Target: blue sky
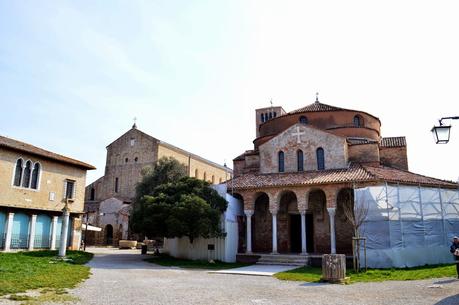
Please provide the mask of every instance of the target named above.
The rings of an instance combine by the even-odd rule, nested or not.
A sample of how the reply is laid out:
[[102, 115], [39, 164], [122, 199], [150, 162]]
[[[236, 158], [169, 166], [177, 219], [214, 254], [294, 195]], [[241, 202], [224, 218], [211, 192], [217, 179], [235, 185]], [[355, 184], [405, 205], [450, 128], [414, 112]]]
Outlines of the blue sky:
[[134, 116], [141, 131], [219, 163], [228, 162], [247, 149], [251, 149], [254, 136], [254, 108], [269, 106], [269, 100], [289, 111], [313, 102], [317, 90], [323, 103], [370, 112], [382, 120], [382, 136], [407, 136], [410, 170], [427, 175], [454, 180], [459, 178], [459, 121], [453, 122], [452, 141], [447, 145], [434, 145], [429, 130], [440, 116], [459, 115], [459, 47], [456, 39], [459, 20], [455, 15], [459, 8], [455, 1], [386, 1], [382, 2], [362, 1], [122, 1], [0, 1], [0, 133], [63, 154], [94, 164], [99, 169], [88, 174], [88, 184], [103, 174], [106, 145], [130, 128]]

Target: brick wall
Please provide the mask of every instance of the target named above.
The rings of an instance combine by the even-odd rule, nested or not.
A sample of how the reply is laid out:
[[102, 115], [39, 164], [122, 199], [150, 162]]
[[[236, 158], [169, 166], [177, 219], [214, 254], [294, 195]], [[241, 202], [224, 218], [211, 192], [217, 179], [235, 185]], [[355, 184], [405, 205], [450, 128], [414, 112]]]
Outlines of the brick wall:
[[[345, 139], [317, 129], [311, 128], [306, 125], [300, 124], [296, 124], [269, 141], [259, 147], [260, 155], [260, 173], [273, 173], [278, 172], [278, 153], [281, 149], [285, 156], [285, 172], [297, 172], [297, 153], [298, 149], [302, 150], [304, 154], [304, 171], [317, 170], [316, 148], [323, 147], [325, 154], [325, 169], [336, 168], [345, 168], [347, 165], [347, 144]], [[300, 143], [298, 143], [298, 139], [296, 135], [297, 131], [297, 126], [300, 133], [304, 133], [300, 137]]]
[[379, 152], [379, 148], [378, 144], [361, 144], [357, 145], [352, 145], [348, 146], [348, 151], [349, 161], [367, 163], [374, 163], [379, 164], [380, 159]]
[[386, 148], [384, 147], [380, 147], [380, 152], [381, 164], [388, 166], [397, 168], [405, 170], [408, 170], [407, 149], [406, 147], [390, 147]]

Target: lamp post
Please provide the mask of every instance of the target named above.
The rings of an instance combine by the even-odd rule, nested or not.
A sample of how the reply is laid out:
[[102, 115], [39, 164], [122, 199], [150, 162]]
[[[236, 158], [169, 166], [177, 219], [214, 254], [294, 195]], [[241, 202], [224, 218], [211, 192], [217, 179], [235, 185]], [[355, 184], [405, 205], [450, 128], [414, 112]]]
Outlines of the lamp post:
[[433, 134], [436, 144], [446, 144], [449, 142], [451, 125], [443, 125], [443, 120], [454, 120], [459, 119], [459, 116], [455, 116], [451, 117], [444, 117], [439, 120], [439, 125], [432, 128], [431, 131]]

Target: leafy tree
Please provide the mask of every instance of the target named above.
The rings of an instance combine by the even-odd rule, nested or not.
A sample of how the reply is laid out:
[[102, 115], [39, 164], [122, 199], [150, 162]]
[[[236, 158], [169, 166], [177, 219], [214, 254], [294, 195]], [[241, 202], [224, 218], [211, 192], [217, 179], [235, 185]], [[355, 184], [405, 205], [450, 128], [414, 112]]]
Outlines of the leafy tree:
[[141, 182], [137, 184], [136, 189], [136, 196], [134, 201], [137, 202], [139, 201], [141, 197], [152, 194], [154, 188], [162, 184], [179, 180], [181, 178], [187, 176], [187, 170], [186, 166], [181, 163], [173, 157], [161, 157], [157, 162], [153, 168], [147, 167], [142, 172], [143, 177]]
[[136, 204], [143, 208], [134, 210], [132, 221], [135, 229], [149, 236], [165, 237], [170, 238], [187, 236], [192, 244], [195, 238], [202, 237], [207, 238], [220, 236], [223, 234], [220, 224], [220, 216], [226, 210], [227, 204], [226, 200], [220, 196], [215, 190], [209, 187], [209, 183], [194, 178], [184, 177], [178, 180], [162, 184], [154, 187], [150, 194], [142, 196]]

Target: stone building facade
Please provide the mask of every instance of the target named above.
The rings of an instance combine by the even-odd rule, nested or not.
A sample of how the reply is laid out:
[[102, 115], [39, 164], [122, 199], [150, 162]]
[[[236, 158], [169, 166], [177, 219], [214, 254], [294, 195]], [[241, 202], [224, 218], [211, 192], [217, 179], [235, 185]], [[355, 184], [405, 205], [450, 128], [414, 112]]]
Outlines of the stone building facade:
[[317, 100], [312, 104], [288, 113], [281, 107], [256, 109], [256, 136], [253, 149], [245, 152], [233, 160], [234, 167], [234, 179], [228, 183], [228, 190], [243, 202], [245, 218], [240, 221], [245, 235], [239, 249], [239, 253], [293, 253], [305, 255], [310, 254], [337, 253], [351, 254], [353, 229], [344, 214], [344, 208], [352, 209], [354, 202], [353, 188], [391, 183], [396, 184], [439, 187], [446, 188], [458, 188], [458, 184], [408, 172], [407, 149], [405, 137], [395, 137], [385, 138], [381, 136], [381, 123], [378, 118], [366, 112], [341, 108], [323, 104]]
[[186, 166], [189, 176], [207, 181], [212, 184], [223, 183], [232, 177], [232, 171], [228, 168], [155, 138], [139, 130], [134, 123], [131, 129], [106, 147], [107, 151], [105, 175], [86, 187], [85, 202], [85, 207], [88, 212], [88, 223], [102, 228], [102, 232], [89, 232], [87, 240], [87, 244], [106, 245], [116, 245], [121, 238], [128, 238], [129, 218], [130, 207], [135, 194], [136, 184], [142, 180], [142, 170], [148, 167], [152, 168], [161, 157], [173, 157]]
[[[55, 249], [60, 247], [60, 241], [67, 239], [67, 244], [70, 249], [78, 249], [81, 236], [81, 216], [83, 212], [86, 175], [87, 170], [96, 169], [92, 165], [51, 152], [42, 149], [23, 142], [0, 136], [0, 249], [7, 251], [11, 249]], [[68, 223], [67, 238], [61, 238], [65, 223]], [[64, 206], [68, 209], [68, 213], [63, 213]]]

